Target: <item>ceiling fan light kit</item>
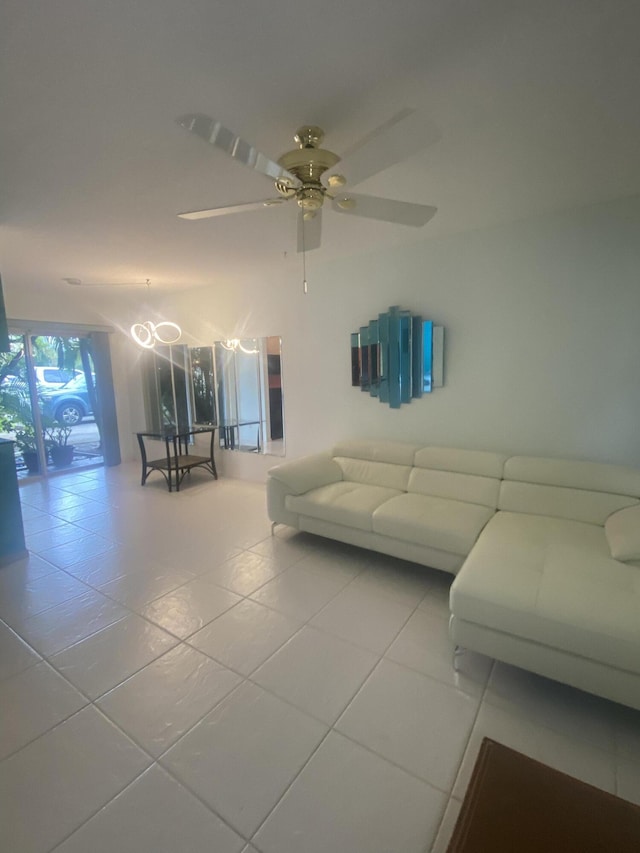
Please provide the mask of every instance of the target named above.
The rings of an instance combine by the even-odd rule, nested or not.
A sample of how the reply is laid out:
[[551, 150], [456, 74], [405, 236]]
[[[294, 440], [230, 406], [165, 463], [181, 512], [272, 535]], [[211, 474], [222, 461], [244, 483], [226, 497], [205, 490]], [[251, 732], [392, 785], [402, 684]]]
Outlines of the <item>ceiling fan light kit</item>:
[[[438, 139], [439, 135], [435, 126], [410, 109], [404, 109], [359, 141], [343, 160], [338, 154], [320, 147], [324, 137], [323, 129], [314, 125], [305, 125], [299, 128], [294, 137], [298, 147], [285, 153], [275, 162], [214, 119], [202, 114], [186, 115], [177, 120], [182, 127], [250, 168], [272, 179], [279, 197], [203, 210], [178, 213], [181, 218], [194, 220], [271, 207], [294, 198], [300, 208], [298, 230], [298, 251], [303, 253], [320, 246], [320, 216], [324, 203], [328, 199], [334, 212], [421, 228], [436, 214], [436, 207], [346, 192], [341, 189], [347, 185], [353, 186], [396, 163], [400, 162]], [[304, 223], [314, 223], [313, 232], [306, 229]], [[342, 171], [329, 174], [340, 162]]]

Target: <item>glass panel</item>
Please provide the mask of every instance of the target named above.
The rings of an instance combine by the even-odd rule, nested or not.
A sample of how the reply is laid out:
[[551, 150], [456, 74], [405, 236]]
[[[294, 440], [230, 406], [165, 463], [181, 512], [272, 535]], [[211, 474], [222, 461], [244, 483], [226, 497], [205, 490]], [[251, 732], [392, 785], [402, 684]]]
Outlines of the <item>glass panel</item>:
[[433, 326], [432, 363], [432, 388], [442, 387], [444, 383], [444, 327], [440, 326]]
[[401, 404], [400, 361], [400, 340], [401, 336], [400, 325], [400, 316], [397, 307], [395, 308], [390, 308], [389, 315], [388, 371], [389, 395], [389, 404], [391, 408], [399, 408]]
[[268, 399], [268, 420], [269, 426], [267, 442], [265, 446], [265, 452], [274, 453], [284, 453], [284, 420], [282, 390], [281, 351], [281, 339], [276, 336], [271, 336], [267, 339], [267, 377]]
[[422, 355], [423, 359], [422, 378], [422, 390], [427, 393], [431, 392], [433, 385], [432, 381], [433, 359], [433, 323], [430, 321], [424, 321], [422, 326], [423, 330], [423, 336]]
[[213, 347], [196, 347], [190, 349], [192, 390], [193, 396], [194, 424], [199, 425], [209, 425], [216, 423], [214, 381]]
[[103, 463], [101, 434], [96, 414], [98, 410], [95, 372], [89, 339], [70, 336], [34, 336], [29, 340], [34, 364], [33, 368], [41, 411], [41, 424], [49, 469], [74, 468]]
[[188, 385], [188, 352], [186, 347], [182, 346], [169, 346], [172, 367], [174, 422], [179, 429], [189, 429], [191, 422]]
[[360, 386], [362, 391], [369, 391], [370, 383], [370, 369], [369, 358], [370, 354], [369, 347], [369, 326], [364, 326], [360, 328], [359, 338], [360, 340]]
[[412, 398], [421, 398], [423, 391], [423, 322], [421, 317], [416, 315], [411, 317], [412, 325], [412, 345], [411, 349], [412, 365]]
[[410, 313], [404, 311], [400, 313], [400, 398], [402, 403], [408, 403], [411, 401], [413, 388], [412, 377], [412, 323]]
[[155, 353], [151, 351], [144, 351], [140, 356], [143, 381], [143, 398], [146, 427], [148, 431], [156, 433], [162, 430], [163, 422], [160, 398], [160, 379], [159, 374], [160, 366], [157, 362]]
[[214, 346], [217, 383], [217, 391], [220, 434], [220, 445], [230, 450], [235, 447], [237, 438], [235, 430], [238, 419], [236, 389], [236, 376], [234, 352], [228, 349], [220, 342], [216, 342]]
[[381, 402], [389, 403], [389, 366], [388, 362], [389, 344], [389, 313], [384, 313], [379, 315], [378, 319], [379, 353], [379, 398]]
[[351, 333], [351, 362], [352, 386], [356, 387], [360, 387], [360, 352], [359, 354], [360, 342], [359, 333]]
[[39, 442], [33, 418], [32, 395], [27, 374], [26, 354], [26, 341], [22, 335], [9, 335], [9, 352], [0, 354], [0, 436], [15, 440], [16, 467], [19, 477], [41, 473], [44, 456], [42, 441]]
[[145, 354], [146, 359], [143, 365], [143, 374], [144, 398], [146, 421], [148, 431], [157, 432], [169, 428], [187, 429], [191, 424], [189, 391], [187, 378], [188, 364], [188, 352], [185, 346], [161, 346]]
[[277, 335], [265, 338], [219, 341], [214, 343], [214, 352], [217, 389], [219, 434], [220, 446], [229, 449], [284, 455], [284, 426], [281, 357], [281, 340]]
[[176, 418], [173, 394], [172, 371], [172, 367], [170, 359], [158, 352], [157, 353], [155, 376], [160, 407], [161, 427], [166, 428], [176, 425]]
[[369, 356], [370, 386], [369, 390], [371, 396], [376, 397], [379, 395], [379, 333], [378, 320], [372, 320], [369, 324]]
[[238, 413], [238, 449], [253, 452], [259, 451], [261, 446], [262, 412], [262, 405], [260, 389], [260, 353], [255, 339], [244, 339], [235, 352], [236, 366]]
[[[12, 418], [16, 424], [18, 470], [21, 475], [29, 472], [43, 474], [71, 467], [75, 469], [104, 464], [102, 425], [91, 335], [26, 335], [12, 334], [12, 352], [0, 359], [0, 391], [18, 391], [7, 402], [13, 409]], [[8, 422], [4, 403], [0, 402], [0, 414], [4, 412], [6, 426]], [[117, 434], [112, 443], [119, 461]], [[109, 427], [117, 433], [115, 413]], [[102, 374], [110, 380], [110, 364]], [[14, 411], [17, 403], [21, 411]]]

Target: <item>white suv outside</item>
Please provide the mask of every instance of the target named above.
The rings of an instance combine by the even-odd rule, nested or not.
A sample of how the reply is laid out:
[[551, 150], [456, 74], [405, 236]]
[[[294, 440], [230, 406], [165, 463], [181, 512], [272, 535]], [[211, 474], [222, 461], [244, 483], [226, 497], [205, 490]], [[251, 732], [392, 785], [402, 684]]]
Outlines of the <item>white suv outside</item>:
[[60, 389], [64, 384], [82, 373], [80, 370], [67, 370], [52, 366], [35, 366], [34, 369], [38, 386], [43, 389]]

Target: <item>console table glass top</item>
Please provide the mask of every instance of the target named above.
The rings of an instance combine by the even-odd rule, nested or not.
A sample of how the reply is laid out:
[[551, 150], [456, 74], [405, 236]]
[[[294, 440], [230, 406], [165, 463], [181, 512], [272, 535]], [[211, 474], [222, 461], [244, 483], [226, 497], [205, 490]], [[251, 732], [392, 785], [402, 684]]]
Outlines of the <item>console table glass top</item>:
[[[141, 485], [145, 485], [147, 479], [152, 471], [157, 470], [164, 476], [170, 492], [175, 488], [176, 492], [180, 490], [180, 485], [185, 475], [196, 467], [202, 467], [209, 471], [216, 480], [218, 478], [214, 456], [214, 441], [216, 425], [209, 426], [195, 426], [184, 428], [168, 427], [158, 431], [144, 431], [136, 433], [141, 455], [142, 465]], [[189, 444], [192, 436], [210, 433], [209, 455], [198, 455], [189, 453]], [[146, 453], [145, 439], [165, 442], [166, 455], [160, 458], [149, 460]]]

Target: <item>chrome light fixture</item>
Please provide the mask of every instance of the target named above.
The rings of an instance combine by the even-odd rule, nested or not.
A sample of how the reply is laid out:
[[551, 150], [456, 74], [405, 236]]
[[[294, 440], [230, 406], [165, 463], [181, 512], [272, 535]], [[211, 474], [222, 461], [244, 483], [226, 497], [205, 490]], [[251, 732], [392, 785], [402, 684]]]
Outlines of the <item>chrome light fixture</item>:
[[[130, 333], [134, 341], [143, 348], [148, 349], [153, 349], [156, 344], [171, 345], [177, 343], [181, 336], [182, 332], [180, 327], [175, 323], [168, 321], [164, 321], [155, 325], [152, 321], [145, 321], [141, 323], [134, 323], [130, 329]], [[150, 285], [150, 280], [148, 278], [145, 283], [148, 289]]]
[[153, 349], [156, 343], [167, 345], [175, 344], [180, 339], [182, 332], [180, 327], [176, 324], [172, 322], [166, 321], [156, 324], [150, 321], [146, 321], [142, 323], [136, 323], [131, 326], [130, 333], [134, 341], [140, 346], [146, 349]]

